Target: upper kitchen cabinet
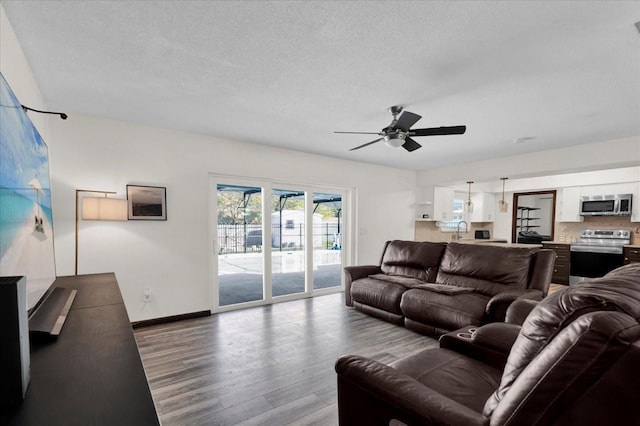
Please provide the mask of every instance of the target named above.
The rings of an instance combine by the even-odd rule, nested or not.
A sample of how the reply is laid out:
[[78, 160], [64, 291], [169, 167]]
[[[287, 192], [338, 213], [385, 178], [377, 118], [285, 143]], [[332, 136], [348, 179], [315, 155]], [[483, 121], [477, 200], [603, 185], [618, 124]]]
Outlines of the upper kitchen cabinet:
[[640, 182], [635, 183], [635, 188], [633, 192], [632, 205], [632, 209], [631, 222], [640, 222]]
[[470, 222], [495, 222], [496, 202], [495, 195], [490, 193], [475, 193], [471, 195], [471, 199], [474, 205], [473, 211], [468, 218]]
[[583, 218], [580, 214], [580, 207], [581, 187], [565, 187], [560, 190], [560, 201], [557, 213], [557, 220], [560, 222], [582, 222]]
[[416, 219], [428, 221], [449, 221], [453, 219], [453, 210], [454, 188], [435, 186], [426, 186], [424, 187], [419, 187], [416, 205]]

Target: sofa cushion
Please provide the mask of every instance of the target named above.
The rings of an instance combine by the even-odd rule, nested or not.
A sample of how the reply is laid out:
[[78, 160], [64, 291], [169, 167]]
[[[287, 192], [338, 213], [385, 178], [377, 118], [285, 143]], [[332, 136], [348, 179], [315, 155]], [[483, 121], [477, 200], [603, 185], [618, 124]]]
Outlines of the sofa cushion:
[[465, 293], [470, 293], [474, 292], [474, 289], [466, 287], [461, 287], [442, 284], [428, 283], [421, 283], [413, 286], [412, 288], [427, 290], [433, 292], [449, 295], [453, 295]]
[[525, 320], [520, 333], [510, 353], [500, 386], [494, 395], [488, 400], [484, 411], [486, 415], [490, 415], [521, 374], [546, 346], [552, 340], [566, 328], [571, 328], [566, 334], [578, 338], [589, 330], [590, 324], [580, 325], [572, 325], [575, 320], [593, 312], [606, 311], [620, 311], [640, 323], [640, 264], [632, 264], [617, 270], [604, 277], [590, 280], [551, 295], [538, 304]]
[[434, 282], [441, 259], [443, 253], [447, 244], [443, 243], [421, 242], [396, 240], [388, 242], [381, 261], [381, 269], [385, 274], [407, 276], [411, 276], [426, 282]]
[[399, 372], [415, 379], [419, 382], [445, 396], [480, 413], [486, 400], [498, 386], [502, 371], [469, 357], [447, 349], [436, 348], [422, 351], [394, 362], [389, 365]]
[[352, 283], [351, 290], [351, 297], [353, 301], [362, 304], [367, 305], [396, 314], [402, 314], [400, 307], [400, 300], [402, 295], [407, 288], [402, 285], [388, 281], [367, 277], [358, 280]]
[[436, 279], [437, 283], [471, 288], [487, 296], [493, 296], [508, 288], [527, 289], [531, 261], [536, 249], [504, 247], [496, 246], [483, 246], [481, 250], [475, 245], [471, 244], [449, 243], [445, 249]]
[[410, 288], [426, 284], [425, 281], [419, 279], [411, 276], [396, 275], [386, 274], [374, 274], [369, 276], [369, 278], [388, 282], [401, 285], [407, 288]]
[[469, 324], [481, 324], [489, 297], [476, 292], [464, 293], [454, 295], [417, 288], [407, 290], [402, 296], [400, 307], [405, 317], [415, 321], [447, 330], [454, 330]]

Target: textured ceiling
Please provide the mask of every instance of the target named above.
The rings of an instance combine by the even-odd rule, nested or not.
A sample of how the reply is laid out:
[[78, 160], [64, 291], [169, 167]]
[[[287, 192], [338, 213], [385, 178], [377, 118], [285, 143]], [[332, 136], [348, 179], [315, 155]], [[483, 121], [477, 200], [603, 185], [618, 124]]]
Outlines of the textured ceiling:
[[[640, 21], [640, 2], [601, 1], [516, 1], [322, 2], [266, 1], [1, 1], [35, 74], [50, 109], [82, 113], [401, 168], [423, 170], [473, 161], [640, 135], [640, 36], [633, 23]], [[336, 135], [333, 130], [377, 132], [392, 121], [386, 107], [398, 104], [423, 117], [414, 128], [467, 124], [465, 135], [415, 138], [424, 147], [411, 153], [379, 143], [357, 151], [348, 149], [377, 138], [373, 135]], [[513, 143], [514, 138], [533, 137], [525, 143]]]

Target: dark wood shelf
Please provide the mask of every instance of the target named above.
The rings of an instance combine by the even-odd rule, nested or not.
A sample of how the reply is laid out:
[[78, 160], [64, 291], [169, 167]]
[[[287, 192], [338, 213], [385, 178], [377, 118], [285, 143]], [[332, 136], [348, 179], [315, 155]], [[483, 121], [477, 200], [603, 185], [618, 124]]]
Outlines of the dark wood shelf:
[[634, 247], [624, 247], [624, 260], [625, 264], [631, 263], [634, 262], [640, 262], [640, 248]]

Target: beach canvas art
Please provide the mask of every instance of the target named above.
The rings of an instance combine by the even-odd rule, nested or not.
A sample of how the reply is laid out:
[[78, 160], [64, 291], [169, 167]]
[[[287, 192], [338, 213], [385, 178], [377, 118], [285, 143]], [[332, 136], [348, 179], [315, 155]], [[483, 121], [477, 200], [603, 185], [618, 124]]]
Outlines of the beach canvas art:
[[55, 270], [53, 224], [49, 167], [47, 146], [21, 106], [2, 74], [0, 74], [0, 276], [27, 276], [27, 300], [29, 310], [40, 299], [55, 279]]

